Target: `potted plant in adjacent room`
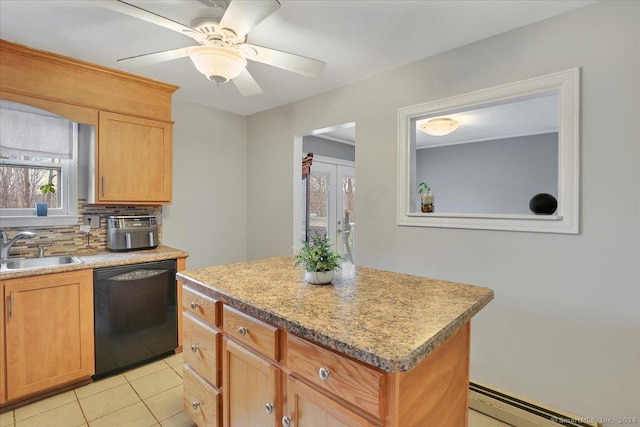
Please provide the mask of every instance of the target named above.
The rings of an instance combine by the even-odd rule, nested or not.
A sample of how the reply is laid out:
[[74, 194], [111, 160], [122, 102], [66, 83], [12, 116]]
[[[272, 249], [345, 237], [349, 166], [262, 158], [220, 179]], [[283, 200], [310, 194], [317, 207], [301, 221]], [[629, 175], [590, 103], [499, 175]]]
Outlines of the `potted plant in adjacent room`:
[[309, 242], [305, 242], [303, 246], [296, 251], [294, 259], [296, 266], [301, 265], [305, 271], [305, 281], [311, 284], [329, 284], [335, 278], [335, 270], [339, 267], [343, 256], [332, 250], [330, 240], [326, 235], [322, 236], [317, 234], [312, 236]]
[[[55, 184], [51, 183], [40, 185], [39, 189], [43, 196], [43, 200], [45, 200], [48, 194], [54, 195], [56, 191], [55, 188]], [[36, 202], [36, 212], [37, 216], [47, 216], [48, 210], [48, 203], [45, 201], [41, 202]]]
[[421, 199], [421, 212], [426, 213], [431, 213], [434, 211], [433, 194], [429, 185], [424, 182], [420, 182], [418, 186], [418, 191], [420, 195]]

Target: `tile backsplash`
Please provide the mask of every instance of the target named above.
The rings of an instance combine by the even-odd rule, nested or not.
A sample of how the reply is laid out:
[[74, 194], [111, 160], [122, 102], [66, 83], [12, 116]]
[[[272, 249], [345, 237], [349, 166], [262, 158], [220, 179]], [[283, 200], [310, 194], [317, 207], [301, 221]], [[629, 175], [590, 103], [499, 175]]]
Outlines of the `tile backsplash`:
[[[161, 206], [108, 206], [88, 205], [86, 200], [80, 199], [78, 203], [78, 223], [72, 226], [50, 227], [28, 227], [4, 228], [10, 239], [16, 232], [24, 230], [32, 231], [37, 234], [35, 238], [17, 241], [10, 250], [10, 257], [27, 257], [38, 256], [39, 246], [43, 246], [45, 256], [63, 254], [69, 254], [88, 253], [106, 250], [106, 217], [110, 215], [154, 215], [158, 216], [159, 241], [162, 242]], [[80, 226], [84, 223], [84, 215], [100, 215], [100, 227], [91, 229], [89, 234], [80, 231]]]

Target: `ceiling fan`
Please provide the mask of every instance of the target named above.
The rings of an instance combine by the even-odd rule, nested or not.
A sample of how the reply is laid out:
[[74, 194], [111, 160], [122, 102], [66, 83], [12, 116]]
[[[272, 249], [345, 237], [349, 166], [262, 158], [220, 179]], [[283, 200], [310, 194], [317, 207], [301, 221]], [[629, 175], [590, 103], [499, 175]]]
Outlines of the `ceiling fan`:
[[188, 56], [198, 70], [210, 80], [220, 84], [232, 80], [242, 95], [247, 96], [262, 94], [262, 90], [255, 80], [246, 69], [247, 60], [263, 63], [306, 76], [316, 78], [320, 75], [326, 66], [325, 62], [294, 54], [246, 43], [247, 35], [251, 29], [279, 9], [280, 5], [279, 0], [198, 0], [211, 8], [211, 12], [206, 16], [198, 18], [191, 22], [190, 27], [131, 4], [118, 0], [103, 0], [95, 3], [107, 8], [169, 29], [194, 39], [200, 45], [151, 53], [121, 59], [117, 61], [136, 66], [144, 66], [181, 58]]

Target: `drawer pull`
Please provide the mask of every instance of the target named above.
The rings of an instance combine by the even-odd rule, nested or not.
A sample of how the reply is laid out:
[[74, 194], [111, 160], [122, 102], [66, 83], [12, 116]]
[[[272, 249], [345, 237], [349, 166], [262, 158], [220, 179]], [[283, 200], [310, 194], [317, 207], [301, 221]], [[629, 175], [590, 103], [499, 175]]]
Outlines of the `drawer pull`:
[[323, 368], [325, 367], [321, 368], [320, 368], [318, 372], [319, 377], [322, 381], [326, 381], [329, 378], [330, 374], [330, 370], [327, 368]]
[[195, 344], [192, 344], [191, 347], [192, 352], [196, 353], [199, 349], [199, 345]]
[[246, 335], [248, 332], [248, 328], [243, 326], [238, 328], [238, 333], [242, 336], [246, 336]]
[[274, 407], [273, 403], [266, 403], [264, 407], [266, 415], [267, 414], [272, 414], [274, 409]]
[[282, 419], [282, 426], [285, 427], [290, 427], [291, 425], [291, 421], [292, 421], [290, 417], [286, 416], [285, 415]]
[[195, 309], [201, 306], [201, 303], [194, 301], [192, 301], [190, 305], [192, 309]]
[[197, 410], [199, 408], [200, 404], [200, 402], [198, 401], [193, 401], [191, 404], [194, 410]]

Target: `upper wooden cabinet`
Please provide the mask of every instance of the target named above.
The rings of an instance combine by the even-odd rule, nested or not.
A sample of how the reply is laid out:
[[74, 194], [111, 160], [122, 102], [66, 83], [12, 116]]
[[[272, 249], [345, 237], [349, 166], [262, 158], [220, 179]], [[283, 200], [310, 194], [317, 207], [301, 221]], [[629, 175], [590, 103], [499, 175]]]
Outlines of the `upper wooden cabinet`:
[[91, 203], [102, 204], [124, 204], [157, 205], [171, 202], [172, 164], [172, 135], [171, 104], [172, 94], [178, 87], [89, 63], [0, 40], [0, 98], [29, 105], [50, 111], [76, 122], [93, 125], [97, 128], [95, 154], [93, 195]]
[[0, 90], [6, 92], [78, 106], [171, 122], [171, 106], [172, 94], [178, 87], [120, 71], [55, 54], [0, 40]]
[[125, 203], [131, 201], [148, 204], [171, 203], [172, 173], [172, 127], [169, 123], [137, 118], [125, 115], [105, 112], [101, 111], [97, 147], [97, 189], [95, 203]]

